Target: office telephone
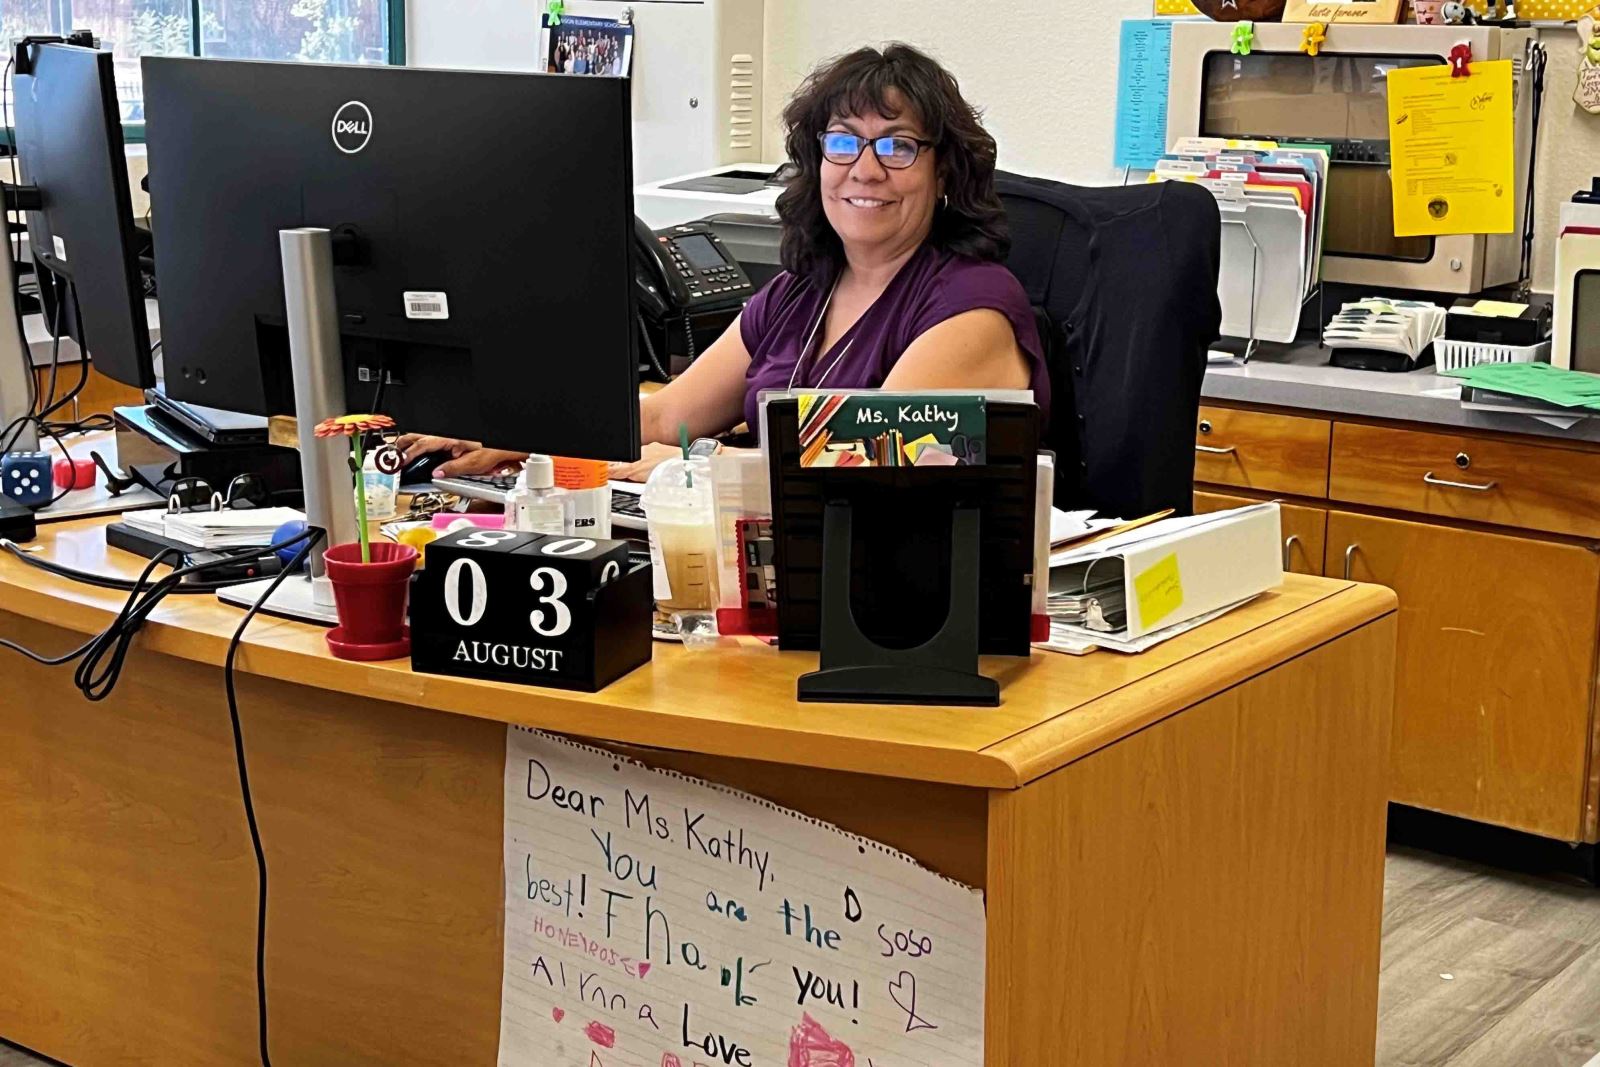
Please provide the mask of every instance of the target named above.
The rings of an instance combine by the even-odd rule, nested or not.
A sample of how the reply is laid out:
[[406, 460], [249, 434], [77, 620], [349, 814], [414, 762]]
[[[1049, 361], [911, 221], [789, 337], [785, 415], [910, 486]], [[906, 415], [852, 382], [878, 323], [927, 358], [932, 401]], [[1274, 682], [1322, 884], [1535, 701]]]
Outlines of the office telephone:
[[658, 323], [681, 314], [696, 316], [706, 312], [737, 311], [754, 292], [752, 282], [709, 225], [697, 221], [653, 231], [636, 218], [637, 257], [636, 272], [640, 310]]

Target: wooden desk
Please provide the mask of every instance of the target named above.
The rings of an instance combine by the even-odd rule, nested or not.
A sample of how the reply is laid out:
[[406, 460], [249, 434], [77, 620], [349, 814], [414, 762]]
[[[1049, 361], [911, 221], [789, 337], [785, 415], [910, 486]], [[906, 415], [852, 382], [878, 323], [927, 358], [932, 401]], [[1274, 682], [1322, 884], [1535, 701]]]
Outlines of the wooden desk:
[[[814, 655], [657, 647], [655, 661], [595, 696], [412, 674], [404, 663], [350, 664], [328, 658], [319, 629], [263, 618], [252, 625], [238, 662], [241, 716], [270, 877], [267, 978], [273, 1060], [280, 1064], [493, 1064], [498, 1036], [504, 723], [521, 723], [579, 736], [755, 793], [886, 842], [988, 893], [987, 1061], [994, 1065], [1371, 1064], [1374, 1050], [1395, 601], [1386, 589], [1296, 576], [1279, 591], [1140, 657], [1034, 655], [1029, 662], [987, 662], [1005, 686], [999, 710], [800, 705], [792, 692]], [[115, 1062], [242, 1064], [257, 1062], [253, 963], [256, 875], [241, 806], [219, 664], [241, 614], [206, 597], [173, 597], [150, 619], [110, 700], [84, 703], [65, 674], [7, 655], [0, 720], [0, 1036], [82, 1067]], [[121, 597], [46, 575], [0, 557], [0, 635], [52, 653], [103, 627]], [[41, 541], [53, 559], [102, 572], [131, 572], [136, 562], [106, 551], [95, 520], [48, 527]]]
[[[1463, 412], [1456, 400], [1416, 395], [1419, 387], [1442, 382], [1430, 375], [1389, 375], [1292, 364], [1253, 368], [1263, 379], [1217, 378], [1219, 384], [1258, 385], [1273, 405], [1232, 400], [1203, 407], [1197, 431], [1196, 510], [1207, 512], [1275, 498], [1283, 503], [1286, 565], [1298, 571], [1379, 583], [1397, 590], [1402, 606], [1391, 762], [1391, 798], [1397, 802], [1592, 847], [1600, 839], [1600, 689], [1595, 683], [1600, 617], [1600, 443], [1582, 438], [1597, 431], [1585, 423], [1566, 436], [1532, 419]], [[1393, 411], [1418, 418], [1449, 417], [1471, 425], [1379, 419], [1365, 413]]]

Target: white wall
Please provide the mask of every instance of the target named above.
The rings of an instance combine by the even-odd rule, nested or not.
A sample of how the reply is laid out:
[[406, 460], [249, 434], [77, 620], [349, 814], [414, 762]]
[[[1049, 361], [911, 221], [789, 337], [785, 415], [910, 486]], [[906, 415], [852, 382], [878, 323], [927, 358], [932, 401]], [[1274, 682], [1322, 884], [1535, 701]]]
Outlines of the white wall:
[[[742, 137], [732, 136], [733, 85], [760, 73], [761, 0], [567, 0], [567, 15], [617, 19], [630, 7], [636, 29], [631, 84], [635, 180], [642, 183], [708, 169], [730, 158], [759, 159], [759, 147], [747, 136], [754, 128], [741, 116]], [[540, 20], [546, 4], [532, 0], [408, 0], [408, 63], [418, 67], [519, 70], [540, 68]], [[749, 112], [758, 99], [736, 105]], [[758, 87], [740, 91], [758, 93]]]
[[1571, 27], [1540, 32], [1549, 54], [1544, 117], [1540, 125], [1537, 186], [1534, 287], [1545, 292], [1553, 287], [1555, 243], [1560, 203], [1567, 200], [1580, 188], [1587, 189], [1593, 176], [1600, 176], [1600, 116], [1590, 115], [1572, 101], [1580, 53], [1578, 35]]
[[[1121, 179], [1113, 164], [1118, 29], [1123, 18], [1149, 18], [1152, 0], [1014, 0], [1008, 5], [975, 8], [966, 0], [873, 0], [849, 5], [832, 0], [766, 0], [766, 65], [768, 144], [781, 144], [777, 115], [805, 73], [825, 58], [864, 45], [900, 39], [926, 49], [955, 73], [967, 98], [985, 110], [985, 124], [998, 140], [1001, 167], [1081, 184], [1105, 184]], [[1552, 280], [1557, 206], [1600, 171], [1600, 116], [1589, 116], [1571, 102], [1578, 57], [1578, 35], [1570, 28], [1542, 32], [1550, 54], [1544, 119], [1541, 124], [1534, 287], [1548, 291]]]
[[547, 5], [533, 0], [406, 0], [407, 63], [414, 66], [465, 69], [530, 70], [537, 69], [541, 15]]
[[766, 0], [766, 77], [769, 144], [782, 144], [776, 118], [802, 76], [823, 59], [863, 45], [902, 40], [926, 50], [956, 74], [966, 98], [984, 110], [985, 125], [998, 141], [1001, 168], [1087, 184], [1107, 184], [1118, 174], [1112, 167], [1118, 36], [1122, 19], [1150, 17], [1152, 0], [1018, 0], [1002, 5], [974, 5], [967, 0], [869, 0], [854, 4], [833, 0]]

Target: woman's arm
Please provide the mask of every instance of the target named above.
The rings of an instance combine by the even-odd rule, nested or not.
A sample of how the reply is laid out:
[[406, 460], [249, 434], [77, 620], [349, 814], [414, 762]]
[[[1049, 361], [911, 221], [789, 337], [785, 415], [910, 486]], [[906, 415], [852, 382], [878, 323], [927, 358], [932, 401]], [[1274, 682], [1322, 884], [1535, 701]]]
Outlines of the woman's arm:
[[[619, 480], [643, 480], [658, 463], [676, 453], [680, 424], [687, 427], [690, 439], [722, 433], [742, 421], [746, 373], [750, 360], [736, 318], [726, 331], [675, 380], [640, 402], [641, 438], [645, 446], [639, 462], [613, 465], [612, 476]], [[483, 448], [478, 442], [412, 434], [403, 436], [398, 442], [407, 463], [428, 452], [449, 451], [451, 459], [436, 470], [440, 476], [486, 473], [521, 462], [525, 454]]]
[[623, 481], [644, 481], [659, 463], [680, 454], [680, 425], [686, 428], [689, 439], [719, 434], [742, 422], [749, 354], [742, 342], [739, 318], [675, 380], [640, 402], [642, 453], [640, 459], [630, 464], [612, 464], [611, 478]]
[[993, 309], [977, 309], [960, 313], [926, 330], [909, 346], [891, 370], [882, 387], [887, 390], [1012, 388], [1025, 389], [1031, 385], [1030, 367], [1006, 316]]
[[679, 426], [686, 426], [690, 440], [725, 432], [742, 421], [747, 372], [751, 358], [742, 341], [740, 320], [737, 316], [722, 335], [696, 359], [684, 373], [655, 393], [640, 400], [641, 440], [646, 443], [676, 444], [679, 439]]

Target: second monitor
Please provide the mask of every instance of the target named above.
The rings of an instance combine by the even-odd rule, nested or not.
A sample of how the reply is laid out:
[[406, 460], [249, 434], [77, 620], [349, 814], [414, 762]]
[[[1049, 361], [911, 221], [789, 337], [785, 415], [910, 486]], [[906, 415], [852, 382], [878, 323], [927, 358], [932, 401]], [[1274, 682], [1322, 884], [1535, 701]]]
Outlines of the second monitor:
[[630, 100], [627, 79], [147, 57], [143, 62], [151, 193], [161, 295], [166, 390], [177, 400], [261, 414], [292, 412], [279, 231], [310, 226], [333, 230], [338, 310], [348, 406], [391, 413], [405, 429], [478, 439], [493, 447], [629, 460], [639, 456], [637, 327], [633, 294]]

